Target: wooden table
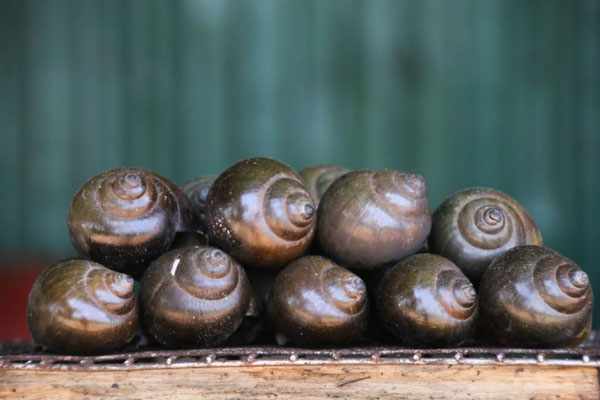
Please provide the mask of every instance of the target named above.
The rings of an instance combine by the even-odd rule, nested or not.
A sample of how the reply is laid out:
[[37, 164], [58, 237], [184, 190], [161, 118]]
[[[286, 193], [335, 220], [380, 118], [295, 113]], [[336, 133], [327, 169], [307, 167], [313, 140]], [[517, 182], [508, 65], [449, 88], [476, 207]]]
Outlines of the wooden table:
[[315, 350], [271, 347], [247, 347], [180, 351], [148, 351], [92, 357], [52, 356], [45, 354], [13, 354], [0, 356], [0, 398], [46, 399], [51, 398], [139, 398], [150, 399], [183, 398], [230, 399], [319, 398], [375, 399], [379, 398], [418, 399], [472, 398], [491, 399], [596, 399], [600, 398], [599, 370], [600, 364], [600, 349], [595, 347], [554, 350], [500, 349], [467, 348], [438, 350], [369, 347], [346, 349]]

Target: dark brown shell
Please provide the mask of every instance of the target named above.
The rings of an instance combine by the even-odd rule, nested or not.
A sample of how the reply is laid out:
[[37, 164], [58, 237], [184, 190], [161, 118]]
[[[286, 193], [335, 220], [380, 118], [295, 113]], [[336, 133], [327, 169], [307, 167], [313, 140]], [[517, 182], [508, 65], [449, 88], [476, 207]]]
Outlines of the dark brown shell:
[[317, 239], [323, 253], [337, 262], [350, 268], [363, 269], [380, 268], [394, 263], [419, 250], [427, 238], [431, 227], [431, 214], [424, 180], [421, 176], [388, 170], [378, 171], [362, 170], [349, 172], [333, 182], [321, 200], [318, 212]]
[[191, 201], [198, 216], [203, 227], [206, 225], [206, 215], [205, 217], [206, 201], [209, 190], [216, 178], [216, 176], [210, 175], [206, 175], [197, 177], [187, 182], [182, 186], [182, 190]]
[[476, 292], [472, 284], [456, 265], [443, 257], [431, 254], [416, 254], [393, 266], [386, 274], [377, 293], [377, 308], [380, 319], [386, 327], [404, 343], [408, 345], [440, 347], [457, 346], [470, 338], [473, 332], [478, 312]]
[[589, 336], [592, 322], [593, 295], [588, 276], [574, 262], [547, 248], [536, 246], [520, 246], [509, 250], [494, 260], [483, 275], [480, 288], [480, 303], [483, 320], [489, 330], [505, 344], [528, 347], [550, 347], [571, 346], [582, 342]]
[[168, 250], [172, 244], [176, 232], [185, 231], [196, 231], [199, 226], [190, 202], [180, 189], [166, 178], [146, 170], [133, 168], [122, 168], [108, 171], [94, 177], [80, 188], [72, 201], [68, 215], [68, 224], [70, 236], [74, 246], [78, 253], [113, 269], [130, 274], [135, 277], [140, 277], [147, 265], [154, 259]]
[[175, 236], [174, 240], [171, 246], [170, 250], [186, 247], [201, 246], [208, 245], [208, 236], [203, 232], [178, 232]]
[[134, 336], [138, 327], [138, 311], [136, 298], [134, 292], [134, 280], [130, 276], [113, 271], [95, 262], [76, 259], [71, 259], [56, 263], [45, 269], [37, 279], [29, 295], [27, 318], [29, 329], [35, 342], [45, 348], [69, 354], [106, 352], [126, 345]]
[[206, 246], [197, 246], [173, 250], [152, 262], [143, 276], [139, 293], [142, 322], [145, 332], [160, 343], [168, 347], [178, 347], [209, 346], [218, 344], [230, 337], [239, 326], [247, 313], [251, 301], [252, 291], [244, 270], [235, 260], [219, 249]]
[[299, 175], [288, 166], [276, 160], [265, 158], [252, 158], [236, 164], [224, 171], [214, 182], [209, 192], [206, 211], [208, 228], [211, 242], [231, 254], [243, 263], [258, 267], [276, 267], [284, 265], [305, 253], [309, 246], [314, 235], [316, 214], [314, 204]]
[[542, 245], [542, 239], [536, 224], [523, 207], [513, 199], [504, 193], [488, 188], [472, 188], [462, 190], [445, 199], [439, 207], [434, 211], [431, 233], [429, 239], [429, 251], [443, 256], [455, 262], [473, 282], [478, 283], [483, 273], [492, 260], [509, 249], [521, 245]]
[[299, 345], [320, 345], [343, 344], [359, 338], [365, 329], [368, 315], [368, 304], [365, 284], [359, 277], [329, 260], [319, 256], [305, 256], [288, 265], [277, 277], [268, 299], [268, 307], [269, 315], [279, 333]]
[[305, 168], [298, 172], [304, 181], [307, 189], [314, 201], [316, 206], [318, 207], [320, 200], [327, 189], [335, 180], [350, 171], [342, 166], [322, 164]]

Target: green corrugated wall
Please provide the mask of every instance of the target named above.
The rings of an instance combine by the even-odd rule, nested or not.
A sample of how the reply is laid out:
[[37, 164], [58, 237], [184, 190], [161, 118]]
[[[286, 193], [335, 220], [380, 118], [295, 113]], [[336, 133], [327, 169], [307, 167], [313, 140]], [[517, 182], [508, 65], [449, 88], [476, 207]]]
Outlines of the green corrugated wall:
[[0, 251], [70, 255], [72, 251], [66, 228], [66, 212], [73, 194], [88, 178], [106, 169], [127, 165], [153, 169], [180, 183], [198, 174], [217, 173], [238, 159], [260, 155], [279, 158], [297, 168], [320, 162], [338, 163], [350, 168], [389, 168], [417, 172], [426, 178], [433, 208], [447, 195], [463, 187], [481, 185], [504, 190], [524, 204], [538, 222], [547, 245], [578, 262], [591, 276], [600, 295], [600, 234], [600, 1], [280, 1], [4, 1], [0, 1], [0, 153], [1, 170]]

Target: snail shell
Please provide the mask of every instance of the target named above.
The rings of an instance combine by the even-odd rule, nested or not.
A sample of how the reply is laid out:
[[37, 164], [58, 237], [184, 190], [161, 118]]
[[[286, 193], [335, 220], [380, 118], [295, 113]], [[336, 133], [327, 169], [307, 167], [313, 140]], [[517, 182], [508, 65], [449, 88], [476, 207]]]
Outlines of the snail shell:
[[208, 194], [206, 211], [208, 228], [211, 242], [223, 249], [244, 263], [258, 267], [276, 267], [284, 265], [305, 253], [309, 246], [315, 231], [316, 212], [314, 204], [299, 175], [288, 166], [276, 160], [265, 158], [252, 158], [236, 164], [226, 170], [215, 180]]
[[94, 177], [81, 187], [72, 201], [68, 215], [68, 224], [70, 236], [74, 246], [78, 253], [121, 272], [125, 272], [135, 277], [140, 277], [148, 263], [169, 249], [177, 231], [197, 231], [198, 223], [190, 202], [177, 186], [165, 178], [149, 171], [133, 168], [121, 168], [108, 171]]
[[542, 245], [542, 239], [536, 224], [523, 207], [513, 199], [504, 193], [489, 188], [471, 188], [462, 190], [445, 199], [439, 207], [434, 211], [431, 233], [429, 239], [429, 248], [431, 252], [448, 258], [458, 265], [472, 282], [479, 282], [483, 273], [492, 260], [510, 248], [525, 244]]
[[592, 320], [593, 295], [587, 274], [578, 267], [574, 262], [547, 248], [527, 245], [513, 248], [494, 260], [483, 275], [480, 287], [480, 301], [483, 320], [489, 330], [506, 344], [534, 347], [555, 347], [577, 345], [589, 336]]
[[138, 311], [133, 278], [127, 275], [112, 271], [102, 265], [88, 260], [72, 259], [58, 262], [45, 269], [37, 279], [30, 293], [27, 310], [27, 319], [30, 332], [37, 344], [55, 351], [69, 353], [101, 353], [124, 346], [133, 338], [138, 327]]
[[368, 304], [365, 284], [358, 276], [323, 257], [317, 256], [305, 256], [289, 264], [277, 277], [268, 299], [268, 309], [271, 320], [275, 323], [277, 331], [295, 343], [301, 345], [343, 344], [358, 338], [365, 329], [368, 313]]
[[377, 171], [361, 170], [347, 173], [333, 182], [322, 198], [318, 212], [317, 240], [324, 254], [337, 262], [350, 268], [363, 269], [372, 269], [392, 264], [407, 256], [415, 253], [423, 244], [427, 238], [431, 227], [431, 214], [424, 179], [419, 175], [403, 173], [390, 170]]
[[209, 190], [217, 176], [209, 175], [197, 177], [187, 182], [182, 186], [182, 190], [191, 201], [197, 214], [198, 215], [203, 226], [206, 226], [206, 215], [205, 217], [206, 201]]
[[143, 327], [146, 333], [163, 345], [170, 347], [211, 346], [222, 342], [232, 335], [242, 322], [248, 311], [252, 294], [251, 288], [244, 270], [234, 259], [221, 250], [206, 246], [197, 246], [173, 250], [158, 258], [149, 266], [142, 279], [139, 296]]
[[443, 257], [431, 254], [416, 254], [393, 266], [386, 274], [377, 293], [377, 307], [379, 316], [386, 328], [408, 345], [427, 346], [457, 346], [469, 338], [473, 332], [478, 312], [476, 292], [472, 284], [455, 264]]
[[298, 172], [304, 181], [307, 189], [314, 201], [317, 207], [323, 195], [332, 182], [349, 171], [349, 170], [341, 166], [325, 164], [320, 164], [322, 165], [310, 166]]

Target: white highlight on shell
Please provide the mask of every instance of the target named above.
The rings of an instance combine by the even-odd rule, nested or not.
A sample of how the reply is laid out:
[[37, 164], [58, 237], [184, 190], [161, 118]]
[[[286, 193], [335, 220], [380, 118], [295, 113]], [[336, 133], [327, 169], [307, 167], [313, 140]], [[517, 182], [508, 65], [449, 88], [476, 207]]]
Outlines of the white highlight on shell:
[[178, 266], [181, 260], [180, 258], [177, 258], [173, 263], [171, 270], [171, 275], [174, 276]]

